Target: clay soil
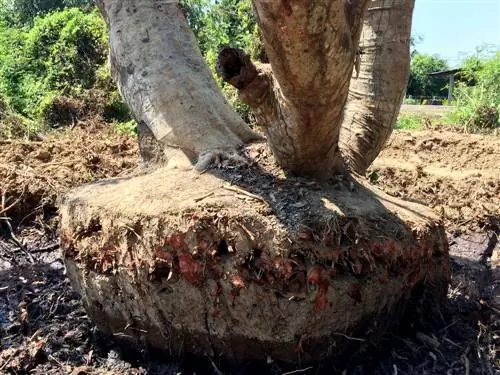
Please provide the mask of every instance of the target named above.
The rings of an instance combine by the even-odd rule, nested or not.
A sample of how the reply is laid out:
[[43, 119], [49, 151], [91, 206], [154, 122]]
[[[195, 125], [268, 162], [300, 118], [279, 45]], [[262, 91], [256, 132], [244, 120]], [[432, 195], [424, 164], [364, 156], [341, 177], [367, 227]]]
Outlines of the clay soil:
[[[204, 374], [285, 373], [273, 363], [257, 369], [247, 365], [236, 368], [225, 368], [214, 358], [174, 362], [144, 353], [121, 353], [111, 340], [103, 338], [90, 322], [77, 295], [69, 285], [59, 253], [56, 208], [57, 198], [71, 187], [104, 178], [128, 174], [137, 167], [139, 158], [135, 138], [114, 133], [108, 125], [88, 124], [67, 131], [46, 135], [39, 141], [0, 141], [0, 187], [2, 199], [0, 209], [0, 374]], [[399, 330], [376, 347], [366, 345], [343, 365], [328, 364], [328, 368], [337, 367], [340, 374], [500, 374], [500, 246], [498, 242], [500, 211], [500, 137], [439, 131], [420, 132], [397, 132], [368, 173], [372, 182], [392, 195], [421, 202], [434, 208], [443, 217], [449, 236], [453, 266], [453, 276], [446, 303], [442, 306], [421, 306], [419, 299]], [[297, 368], [296, 374], [319, 374], [325, 365], [312, 368]], [[257, 152], [253, 158], [263, 158]]]

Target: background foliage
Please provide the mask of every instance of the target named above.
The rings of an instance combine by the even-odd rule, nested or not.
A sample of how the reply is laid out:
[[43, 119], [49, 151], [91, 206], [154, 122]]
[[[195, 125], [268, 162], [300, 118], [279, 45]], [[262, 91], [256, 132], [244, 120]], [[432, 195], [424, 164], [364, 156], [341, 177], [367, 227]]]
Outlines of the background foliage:
[[418, 99], [425, 98], [441, 97], [446, 96], [448, 80], [447, 78], [433, 77], [429, 77], [428, 73], [446, 70], [449, 69], [447, 62], [439, 57], [431, 55], [416, 52], [412, 54], [410, 68], [410, 76], [407, 91], [407, 95]]
[[490, 57], [472, 57], [464, 61], [462, 65], [463, 73], [463, 79], [458, 84], [454, 92], [456, 103], [456, 109], [448, 119], [451, 122], [460, 124], [465, 126], [467, 130], [482, 130], [495, 129], [500, 125], [499, 121], [500, 105], [500, 52], [498, 52]]
[[[91, 0], [0, 0], [0, 137], [22, 136], [41, 129], [67, 125], [79, 120], [96, 116], [106, 121], [117, 123], [116, 128], [120, 131], [135, 132], [135, 126], [111, 79], [107, 59], [108, 46], [106, 25]], [[187, 19], [197, 38], [200, 49], [228, 101], [246, 121], [251, 122], [251, 115], [248, 107], [238, 99], [235, 89], [221, 81], [216, 72], [217, 55], [222, 46], [240, 47], [249, 52], [253, 59], [267, 62], [260, 35], [252, 9], [250, 0], [181, 0]], [[477, 129], [491, 128], [498, 125], [498, 111], [500, 107], [500, 58], [498, 53], [494, 56], [479, 53], [464, 61], [455, 94], [456, 111], [449, 116], [448, 121]], [[429, 78], [428, 73], [450, 68], [446, 61], [436, 56], [419, 53], [415, 48], [419, 36], [412, 38], [411, 71], [407, 93], [416, 99], [406, 100], [417, 105], [421, 98], [445, 97], [447, 89], [447, 79]]]

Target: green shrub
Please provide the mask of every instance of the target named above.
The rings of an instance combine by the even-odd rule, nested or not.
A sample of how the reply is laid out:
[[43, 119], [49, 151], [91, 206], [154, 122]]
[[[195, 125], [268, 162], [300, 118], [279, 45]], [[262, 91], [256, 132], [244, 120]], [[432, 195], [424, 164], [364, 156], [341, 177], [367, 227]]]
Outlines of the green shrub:
[[[499, 126], [498, 114], [500, 111], [500, 52], [497, 52], [494, 56], [476, 61], [473, 65], [470, 61], [466, 61], [466, 68], [464, 69], [467, 79], [457, 84], [454, 94], [457, 109], [448, 116], [448, 121], [465, 126], [469, 131], [494, 129]], [[472, 64], [474, 68], [469, 68]], [[471, 82], [475, 84], [470, 85]]]
[[486, 107], [482, 106], [477, 108], [473, 116], [471, 117], [470, 122], [471, 127], [481, 130], [492, 130], [498, 127], [499, 121], [499, 113], [497, 108], [493, 107]]
[[78, 7], [90, 10], [93, 6], [93, 0], [0, 0], [0, 21], [12, 27], [31, 25], [37, 16], [42, 16], [50, 12], [63, 9], [67, 7]]
[[0, 94], [0, 140], [3, 140], [17, 138], [30, 138], [34, 134], [37, 129], [34, 122], [14, 112], [5, 99]]
[[128, 106], [122, 101], [121, 97], [117, 91], [113, 90], [108, 92], [109, 97], [108, 97], [103, 109], [103, 117], [105, 121], [111, 121], [116, 120], [120, 122], [126, 122], [130, 120], [130, 112]]
[[398, 118], [394, 127], [395, 129], [400, 130], [419, 130], [422, 128], [422, 124], [423, 118], [421, 115], [407, 114], [400, 114]]
[[96, 71], [105, 63], [107, 55], [107, 33], [104, 21], [96, 12], [86, 13], [76, 8], [70, 8], [35, 19], [33, 28], [18, 29], [6, 28], [0, 29], [0, 91], [15, 111], [32, 119], [43, 117], [54, 98], [59, 96], [70, 97], [77, 97], [85, 90], [93, 87], [97, 81]]
[[420, 101], [417, 99], [410, 97], [409, 98], [405, 98], [403, 102], [403, 104], [412, 105], [416, 105], [420, 104]]
[[115, 128], [116, 132], [122, 134], [137, 135], [137, 124], [135, 120], [129, 120], [129, 121], [118, 123]]

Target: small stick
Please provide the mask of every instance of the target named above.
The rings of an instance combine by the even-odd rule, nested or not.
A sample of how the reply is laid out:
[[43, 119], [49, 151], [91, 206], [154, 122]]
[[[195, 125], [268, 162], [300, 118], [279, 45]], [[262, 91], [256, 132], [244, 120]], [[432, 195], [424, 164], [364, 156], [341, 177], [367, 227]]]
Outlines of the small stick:
[[314, 368], [311, 366], [303, 369], [299, 369], [292, 371], [283, 373], [282, 375], [289, 375], [305, 372]]
[[214, 362], [211, 358], [207, 356], [212, 365], [212, 366], [214, 370], [217, 375], [224, 375], [222, 371], [220, 371]]
[[38, 248], [30, 251], [32, 253], [41, 253], [53, 251], [59, 247], [59, 243], [53, 243], [53, 244]]
[[14, 234], [13, 231], [12, 227], [9, 220], [4, 220], [6, 226], [10, 233], [9, 232], [10, 239], [14, 244], [18, 246], [21, 251], [28, 257], [30, 262], [34, 265], [35, 261], [32, 255], [25, 247], [17, 238]]
[[357, 341], [365, 342], [366, 340], [362, 338], [352, 337], [342, 333], [336, 332], [331, 333], [334, 335], [338, 335], [350, 340]]
[[241, 223], [235, 220], [235, 223], [247, 234], [251, 241], [255, 241], [255, 235], [245, 226]]
[[1, 207], [0, 214], [2, 214], [6, 212], [13, 207], [22, 199], [22, 195], [16, 199], [13, 203], [6, 207], [5, 206], [5, 195], [3, 195], [2, 198], [2, 203]]
[[214, 193], [213, 191], [211, 192], [210, 192], [200, 197], [192, 199], [194, 200], [194, 202], [198, 202], [203, 200], [215, 194]]
[[470, 373], [470, 363], [466, 354], [464, 352], [463, 357], [465, 369], [465, 375], [469, 375]]
[[249, 192], [241, 188], [231, 185], [223, 185], [223, 188], [243, 195], [259, 201], [265, 204], [267, 204], [267, 202], [261, 197], [255, 194]]

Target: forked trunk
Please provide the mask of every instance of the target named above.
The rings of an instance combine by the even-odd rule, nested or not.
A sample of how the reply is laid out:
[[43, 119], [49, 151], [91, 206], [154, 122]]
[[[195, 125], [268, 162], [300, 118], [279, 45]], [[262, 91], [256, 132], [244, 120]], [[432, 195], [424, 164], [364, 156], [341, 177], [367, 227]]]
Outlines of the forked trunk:
[[404, 95], [409, 76], [410, 46], [410, 34], [414, 0], [374, 0], [370, 4], [365, 17], [359, 48], [360, 53], [359, 76], [352, 78], [349, 93], [349, 98], [345, 111], [345, 117], [340, 136], [340, 146], [346, 162], [353, 171], [363, 174], [380, 152], [392, 132]]
[[97, 0], [98, 4], [109, 25], [110, 58], [113, 75], [118, 85], [121, 94], [130, 107], [137, 121], [146, 125], [166, 152], [180, 148], [193, 161], [198, 161], [200, 169], [206, 167], [211, 160], [219, 156], [235, 155], [236, 148], [259, 138], [228, 105], [217, 86], [200, 52], [195, 38], [177, 1], [143, 0]]
[[[433, 306], [446, 295], [450, 267], [446, 235], [436, 216], [427, 208], [383, 194], [361, 178], [349, 178], [334, 184], [309, 181], [301, 177], [282, 178], [282, 171], [271, 162], [264, 147], [254, 146], [250, 152], [259, 154], [259, 163], [236, 171], [230, 168], [203, 174], [161, 167], [154, 172], [121, 180], [108, 180], [74, 190], [61, 204], [61, 243], [68, 273], [94, 323], [107, 334], [134, 349], [154, 348], [171, 357], [192, 354], [237, 363], [272, 360], [274, 366], [304, 367], [316, 362], [336, 364], [362, 345], [371, 348], [402, 316], [413, 293], [424, 289], [431, 300], [418, 299], [425, 306]], [[326, 178], [344, 170], [338, 140], [366, 5], [382, 3], [365, 0], [253, 0], [271, 65], [254, 65], [242, 50], [223, 48], [218, 59], [222, 77], [238, 88], [240, 96], [251, 106], [266, 131], [275, 156], [282, 166], [298, 174]], [[203, 168], [216, 156], [233, 156], [238, 146], [257, 137], [228, 107], [209, 73], [178, 4], [170, 0], [98, 0], [99, 5], [109, 21], [112, 64], [122, 94], [139, 120], [143, 137], [149, 128], [162, 147], [179, 147]], [[408, 41], [411, 9], [412, 1], [386, 1], [390, 8], [372, 7], [365, 28], [361, 77], [351, 87], [360, 97], [349, 105], [375, 121], [355, 122], [348, 111], [351, 129], [361, 123], [361, 141], [367, 126], [375, 126], [376, 143], [388, 118], [392, 119], [400, 100], [406, 73], [399, 72]], [[367, 152], [370, 148], [344, 142], [344, 146]]]
[[238, 88], [241, 98], [247, 102], [256, 114], [258, 121], [265, 126], [268, 140], [279, 163], [285, 168], [295, 173], [323, 178], [328, 177], [343, 170], [343, 163], [338, 147], [339, 132], [346, 100], [362, 22], [362, 15], [368, 1], [318, 0], [306, 3], [268, 0], [254, 0], [253, 3], [258, 23], [262, 31], [265, 47], [272, 69], [254, 66], [241, 50], [223, 49], [219, 61], [219, 69], [224, 79]]

